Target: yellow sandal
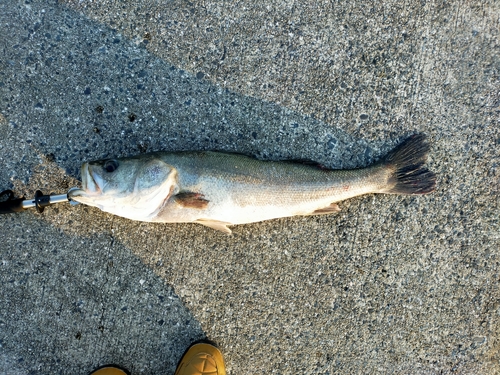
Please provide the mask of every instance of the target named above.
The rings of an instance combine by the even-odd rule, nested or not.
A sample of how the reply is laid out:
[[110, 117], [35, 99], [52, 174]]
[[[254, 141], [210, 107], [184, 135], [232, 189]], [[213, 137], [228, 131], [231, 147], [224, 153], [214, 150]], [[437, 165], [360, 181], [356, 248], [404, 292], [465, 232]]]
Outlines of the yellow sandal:
[[[221, 352], [213, 345], [205, 343], [199, 343], [191, 346], [186, 352], [182, 358], [176, 370], [175, 375], [226, 375], [225, 364]], [[91, 373], [90, 375], [129, 375], [131, 374], [113, 365], [107, 365]]]
[[131, 374], [115, 366], [111, 365], [107, 365], [96, 370], [89, 375], [129, 375]]
[[221, 353], [214, 345], [203, 343], [199, 343], [191, 346], [183, 356], [174, 375], [226, 375], [225, 364]]

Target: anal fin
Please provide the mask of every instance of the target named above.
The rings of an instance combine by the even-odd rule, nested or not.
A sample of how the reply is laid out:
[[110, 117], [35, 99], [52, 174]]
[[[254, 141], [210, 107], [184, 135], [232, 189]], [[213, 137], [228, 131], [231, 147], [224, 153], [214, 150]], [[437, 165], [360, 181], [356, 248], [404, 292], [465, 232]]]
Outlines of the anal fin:
[[337, 204], [336, 203], [332, 203], [328, 206], [320, 209], [318, 209], [310, 213], [309, 215], [314, 215], [329, 214], [341, 211], [341, 210]]
[[223, 232], [227, 234], [231, 234], [233, 232], [226, 226], [231, 225], [231, 223], [214, 220], [206, 219], [199, 219], [195, 221], [195, 222], [206, 226], [219, 231]]

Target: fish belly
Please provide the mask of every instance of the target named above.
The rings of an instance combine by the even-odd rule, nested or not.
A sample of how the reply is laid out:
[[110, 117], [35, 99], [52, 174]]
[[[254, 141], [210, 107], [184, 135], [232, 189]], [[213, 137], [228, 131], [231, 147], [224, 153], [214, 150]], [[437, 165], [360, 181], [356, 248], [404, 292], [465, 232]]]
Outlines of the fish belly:
[[[273, 180], [265, 178], [258, 183], [235, 182], [234, 178], [227, 180], [214, 177], [207, 177], [198, 179], [195, 184], [180, 186], [187, 191], [192, 191], [202, 195], [209, 202], [206, 208], [202, 209], [191, 208], [182, 206], [172, 199], [163, 207], [153, 221], [166, 222], [194, 222], [202, 220], [220, 221], [230, 224], [243, 224], [284, 217], [335, 212], [337, 210], [332, 203], [363, 194], [375, 192], [379, 189], [379, 185], [373, 182], [372, 173], [360, 170], [354, 171], [325, 171], [320, 175], [305, 181], [298, 180], [294, 181]], [[313, 169], [310, 173], [318, 173]], [[334, 177], [335, 172], [340, 175]]]

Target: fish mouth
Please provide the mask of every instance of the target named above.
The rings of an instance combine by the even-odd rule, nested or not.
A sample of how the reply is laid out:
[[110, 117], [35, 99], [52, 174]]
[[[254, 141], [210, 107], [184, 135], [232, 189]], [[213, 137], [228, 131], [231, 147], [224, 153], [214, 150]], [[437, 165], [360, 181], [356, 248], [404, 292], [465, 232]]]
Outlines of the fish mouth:
[[82, 167], [82, 181], [85, 174], [85, 178], [83, 182], [83, 189], [88, 193], [94, 195], [102, 193], [103, 178], [94, 170], [92, 170], [91, 166], [86, 162]]
[[102, 190], [99, 183], [103, 183], [102, 177], [97, 174], [93, 171], [88, 163], [84, 163], [81, 168], [82, 188], [74, 190], [71, 195], [74, 197], [83, 196], [94, 195], [98, 195], [102, 193]]

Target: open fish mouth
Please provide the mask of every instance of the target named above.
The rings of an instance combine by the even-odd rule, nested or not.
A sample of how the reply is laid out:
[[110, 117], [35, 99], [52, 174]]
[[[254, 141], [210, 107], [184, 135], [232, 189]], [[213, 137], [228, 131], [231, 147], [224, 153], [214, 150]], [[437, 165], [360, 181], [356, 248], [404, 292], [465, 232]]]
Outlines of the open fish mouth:
[[101, 187], [98, 183], [103, 183], [103, 178], [94, 172], [96, 171], [91, 172], [90, 168], [88, 163], [84, 163], [81, 170], [82, 182], [82, 189], [85, 193], [94, 195], [102, 192]]
[[101, 193], [102, 191], [102, 186], [104, 185], [104, 181], [102, 177], [95, 171], [93, 171], [88, 163], [85, 163], [86, 167], [86, 173], [85, 173], [87, 177], [87, 186], [83, 188], [88, 192], [91, 193]]
[[98, 175], [94, 173], [91, 173], [91, 169], [88, 163], [84, 163], [81, 168], [82, 187], [73, 189], [68, 193], [68, 197], [75, 200], [75, 201], [92, 205], [88, 200], [98, 196], [102, 195], [102, 191], [101, 187], [99, 183], [103, 184], [103, 179]]

